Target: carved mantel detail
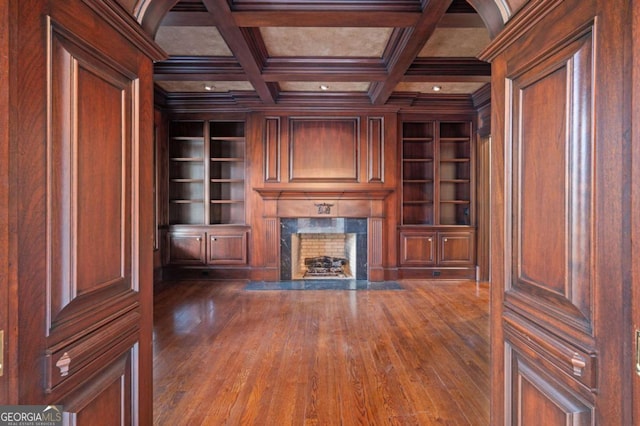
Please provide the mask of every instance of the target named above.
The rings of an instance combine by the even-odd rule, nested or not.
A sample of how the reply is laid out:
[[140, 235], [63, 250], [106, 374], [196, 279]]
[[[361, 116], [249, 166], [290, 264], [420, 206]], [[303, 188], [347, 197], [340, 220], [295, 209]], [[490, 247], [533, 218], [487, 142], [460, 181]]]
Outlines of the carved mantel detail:
[[264, 217], [362, 217], [369, 218], [376, 217], [381, 218], [385, 216], [385, 201], [387, 197], [393, 190], [389, 189], [380, 189], [368, 190], [358, 189], [329, 191], [325, 190], [315, 190], [288, 188], [256, 188], [255, 191], [259, 193], [264, 202]]

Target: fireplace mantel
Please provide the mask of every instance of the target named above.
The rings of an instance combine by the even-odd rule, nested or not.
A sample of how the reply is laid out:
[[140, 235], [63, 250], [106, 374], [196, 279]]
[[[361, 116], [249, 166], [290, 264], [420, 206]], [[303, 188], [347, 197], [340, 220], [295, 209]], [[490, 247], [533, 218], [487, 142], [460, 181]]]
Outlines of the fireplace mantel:
[[384, 189], [365, 190], [361, 189], [331, 190], [283, 188], [258, 188], [254, 190], [260, 194], [264, 202], [264, 217], [346, 217], [381, 218], [385, 216], [385, 199], [393, 190]]
[[[259, 214], [264, 222], [264, 250], [267, 266], [280, 269], [280, 222], [286, 218], [363, 218], [367, 220], [368, 237], [366, 266], [368, 279], [372, 281], [380, 281], [384, 279], [384, 269], [382, 264], [383, 252], [386, 242], [383, 227], [387, 209], [387, 198], [395, 190], [380, 188], [354, 188], [338, 189], [304, 188], [292, 186], [285, 187], [279, 186], [263, 188], [253, 188], [262, 198], [262, 210]], [[280, 275], [275, 279], [280, 279]]]
[[328, 199], [353, 200], [384, 200], [394, 190], [390, 189], [351, 189], [337, 190], [315, 189], [281, 188], [254, 188], [255, 191], [259, 193], [264, 200], [278, 200], [283, 199], [306, 200], [324, 200]]

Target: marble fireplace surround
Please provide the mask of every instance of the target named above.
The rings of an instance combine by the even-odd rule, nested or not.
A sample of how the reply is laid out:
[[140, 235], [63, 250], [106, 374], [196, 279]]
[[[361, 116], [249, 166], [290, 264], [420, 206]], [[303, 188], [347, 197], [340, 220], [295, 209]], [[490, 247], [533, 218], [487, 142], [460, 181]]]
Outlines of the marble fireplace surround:
[[[350, 234], [355, 236], [355, 251], [356, 255], [353, 263], [355, 267], [355, 275], [351, 277], [360, 280], [367, 280], [367, 220], [363, 218], [281, 218], [280, 257], [280, 276], [281, 280], [287, 280], [296, 279], [293, 275], [292, 269], [294, 245], [292, 239], [292, 234], [312, 234], [316, 233], [329, 234]], [[336, 279], [333, 277], [327, 277], [327, 279]]]
[[281, 245], [282, 219], [312, 218], [354, 218], [363, 220], [357, 227], [362, 228], [366, 227], [366, 236], [360, 243], [366, 245], [366, 260], [361, 261], [367, 266], [357, 274], [371, 281], [384, 281], [383, 259], [384, 237], [383, 228], [385, 217], [385, 199], [393, 191], [389, 189], [359, 189], [335, 191], [282, 188], [258, 188], [254, 190], [259, 193], [263, 200], [263, 218], [265, 226], [265, 249], [270, 255], [267, 260], [268, 266], [278, 268], [279, 279], [291, 279], [282, 273]]

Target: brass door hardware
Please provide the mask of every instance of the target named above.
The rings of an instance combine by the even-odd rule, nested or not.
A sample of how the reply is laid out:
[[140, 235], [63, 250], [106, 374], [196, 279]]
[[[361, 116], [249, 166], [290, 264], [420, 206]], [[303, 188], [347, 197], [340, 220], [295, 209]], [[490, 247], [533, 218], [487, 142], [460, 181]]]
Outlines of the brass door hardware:
[[640, 375], [640, 330], [637, 329], [635, 333], [636, 341], [636, 369], [636, 374]]
[[0, 377], [3, 376], [4, 368], [4, 330], [0, 330]]

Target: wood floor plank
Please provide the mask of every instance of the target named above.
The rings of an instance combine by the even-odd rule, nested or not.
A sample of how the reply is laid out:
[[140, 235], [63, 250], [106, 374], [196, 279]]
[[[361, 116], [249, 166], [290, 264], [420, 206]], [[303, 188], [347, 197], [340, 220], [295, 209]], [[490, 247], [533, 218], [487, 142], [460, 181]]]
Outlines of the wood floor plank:
[[306, 290], [246, 291], [242, 281], [178, 281], [164, 284], [155, 294], [154, 355], [154, 423], [158, 425], [464, 425], [489, 425], [488, 285], [465, 281], [428, 281], [412, 280], [402, 282], [403, 290], [319, 291]]

